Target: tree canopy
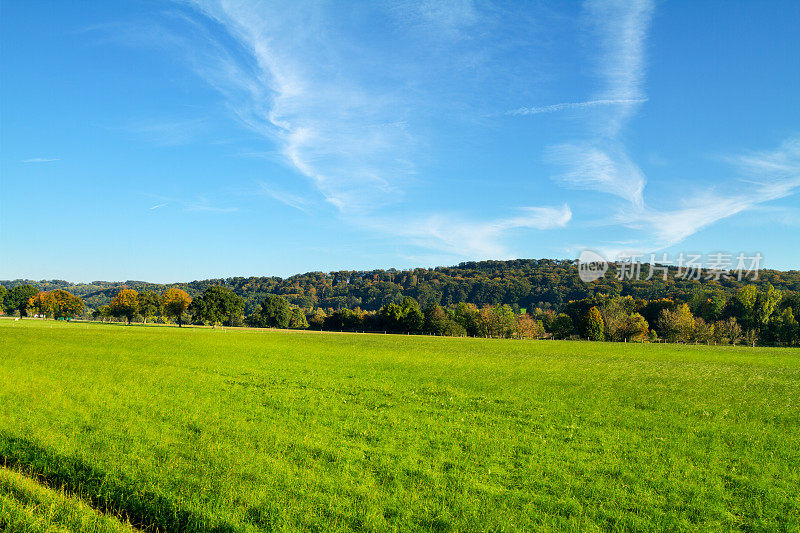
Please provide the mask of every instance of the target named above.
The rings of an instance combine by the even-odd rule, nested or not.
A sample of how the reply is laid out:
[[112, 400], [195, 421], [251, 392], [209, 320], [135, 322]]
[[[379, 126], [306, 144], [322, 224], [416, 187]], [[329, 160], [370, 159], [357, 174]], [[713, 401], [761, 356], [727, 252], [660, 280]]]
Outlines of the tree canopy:
[[287, 300], [279, 295], [267, 294], [262, 301], [259, 310], [251, 316], [250, 324], [256, 327], [265, 327], [288, 328], [292, 317], [292, 310]]
[[36, 314], [56, 319], [65, 318], [71, 318], [81, 313], [84, 309], [84, 302], [79, 298], [64, 290], [58, 289], [53, 291], [43, 291], [30, 298], [28, 304], [29, 308], [35, 310]]
[[37, 295], [40, 291], [35, 286], [28, 284], [16, 286], [10, 289], [4, 300], [6, 310], [9, 314], [18, 311], [21, 317], [27, 316], [27, 312], [30, 299]]
[[139, 310], [139, 301], [137, 291], [130, 289], [123, 289], [119, 291], [110, 304], [110, 313], [114, 316], [126, 318], [129, 325], [132, 320], [137, 314]]
[[228, 326], [241, 325], [243, 320], [244, 300], [230, 289], [222, 286], [211, 286], [201, 296], [194, 299], [189, 306], [189, 310], [195, 322], [206, 323], [213, 325], [221, 324]]
[[167, 317], [172, 318], [176, 321], [179, 327], [181, 327], [184, 314], [186, 313], [193, 299], [183, 290], [176, 288], [169, 288], [164, 294], [162, 298], [162, 303], [164, 312]]

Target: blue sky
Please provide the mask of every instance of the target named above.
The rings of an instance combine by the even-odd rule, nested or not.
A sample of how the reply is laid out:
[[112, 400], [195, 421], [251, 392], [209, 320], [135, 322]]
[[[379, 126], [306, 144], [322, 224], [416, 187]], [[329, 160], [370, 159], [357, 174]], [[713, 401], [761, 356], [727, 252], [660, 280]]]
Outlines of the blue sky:
[[585, 246], [612, 255], [621, 252], [761, 252], [768, 267], [800, 269], [800, 49], [800, 2], [783, 2], [432, 2], [47, 2], [3, 0], [0, 21], [0, 143], [0, 278], [178, 281], [232, 275], [288, 275], [304, 271], [450, 265], [464, 260], [542, 257], [575, 258]]

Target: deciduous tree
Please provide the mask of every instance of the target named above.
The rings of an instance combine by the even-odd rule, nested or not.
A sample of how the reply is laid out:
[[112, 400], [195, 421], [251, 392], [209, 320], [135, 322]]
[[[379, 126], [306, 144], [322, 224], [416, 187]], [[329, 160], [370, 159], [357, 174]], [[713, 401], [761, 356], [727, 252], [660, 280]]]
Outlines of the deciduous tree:
[[138, 293], [138, 303], [139, 313], [144, 318], [144, 322], [147, 323], [148, 318], [151, 318], [160, 314], [162, 302], [161, 301], [161, 297], [157, 292], [146, 290]]
[[39, 314], [57, 319], [62, 318], [71, 318], [81, 313], [85, 309], [84, 302], [78, 297], [64, 290], [58, 289], [52, 291], [40, 292], [29, 300], [28, 307], [35, 310], [37, 314]]
[[715, 335], [715, 327], [713, 323], [707, 323], [703, 318], [697, 317], [695, 320], [694, 335], [694, 339], [696, 343], [710, 344]]
[[587, 312], [583, 319], [583, 333], [590, 341], [603, 341], [605, 328], [602, 316], [596, 306], [592, 306]]
[[129, 289], [123, 289], [119, 291], [110, 304], [110, 310], [113, 316], [122, 317], [126, 318], [129, 325], [139, 310], [139, 303], [137, 290]]
[[637, 312], [626, 316], [622, 329], [622, 333], [625, 340], [640, 342], [644, 340], [649, 334], [649, 325], [643, 316]]
[[515, 336], [522, 339], [538, 339], [544, 337], [545, 331], [541, 321], [535, 320], [528, 313], [521, 313], [516, 316], [516, 325]]
[[296, 307], [291, 309], [291, 316], [289, 322], [288, 327], [292, 329], [307, 329], [309, 326], [306, 316], [305, 312], [301, 309]]
[[728, 319], [715, 322], [715, 337], [719, 343], [728, 343], [735, 345], [741, 340], [742, 334], [742, 330], [737, 320], [733, 317], [729, 317]]
[[268, 294], [262, 302], [259, 310], [248, 318], [248, 322], [257, 327], [267, 327], [288, 328], [292, 317], [292, 310], [287, 300], [280, 296], [272, 294]]
[[51, 318], [54, 312], [55, 304], [54, 298], [50, 292], [41, 291], [29, 299], [27, 306], [27, 308], [37, 315], [47, 318]]
[[417, 301], [409, 296], [403, 299], [402, 310], [402, 329], [408, 332], [413, 333], [421, 332], [424, 324], [424, 316]]
[[163, 308], [166, 316], [174, 319], [180, 328], [182, 324], [182, 319], [193, 299], [183, 290], [176, 288], [170, 288], [163, 294]]
[[661, 310], [658, 321], [658, 328], [662, 336], [670, 342], [690, 342], [694, 339], [695, 321], [687, 304], [681, 304], [673, 311], [666, 309]]
[[6, 309], [9, 314], [18, 311], [21, 317], [27, 316], [28, 303], [30, 299], [38, 294], [39, 290], [34, 286], [26, 284], [15, 287], [11, 289], [5, 299], [5, 303]]
[[559, 339], [565, 339], [572, 335], [574, 330], [572, 319], [566, 313], [560, 313], [555, 319], [553, 323], [552, 330], [554, 336]]
[[765, 290], [760, 292], [757, 297], [754, 312], [756, 323], [760, 329], [767, 325], [782, 298], [781, 291], [776, 290], [772, 284], [768, 284]]
[[229, 325], [234, 325], [241, 324], [241, 318], [244, 308], [244, 300], [227, 287], [217, 286], [212, 286], [205, 291], [202, 296], [194, 299], [189, 308], [189, 312], [193, 315], [193, 320], [205, 322], [215, 326], [218, 324]]

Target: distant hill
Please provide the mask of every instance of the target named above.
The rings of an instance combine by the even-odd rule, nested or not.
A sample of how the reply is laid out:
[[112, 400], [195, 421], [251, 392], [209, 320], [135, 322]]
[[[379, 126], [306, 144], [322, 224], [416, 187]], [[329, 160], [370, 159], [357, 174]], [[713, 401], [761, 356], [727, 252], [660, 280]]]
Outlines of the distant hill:
[[[746, 283], [733, 280], [688, 280], [677, 278], [672, 268], [667, 280], [617, 280], [613, 267], [601, 280], [587, 284], [579, 279], [576, 260], [520, 259], [505, 261], [466, 262], [450, 267], [357, 271], [311, 272], [288, 277], [235, 277], [194, 281], [187, 283], [157, 284], [142, 281], [75, 283], [59, 280], [24, 280], [0, 281], [7, 289], [27, 282], [43, 290], [64, 289], [83, 298], [88, 308], [96, 308], [109, 302], [121, 288], [161, 291], [177, 286], [195, 297], [212, 285], [222, 285], [230, 288], [245, 299], [247, 315], [254, 311], [267, 293], [283, 295], [292, 304], [307, 308], [360, 308], [373, 311], [390, 302], [400, 303], [405, 295], [415, 298], [424, 307], [433, 304], [448, 306], [464, 301], [480, 306], [501, 303], [527, 308], [532, 307], [559, 309], [567, 302], [592, 296], [596, 294], [627, 295], [646, 299], [669, 298], [686, 301], [699, 289], [729, 294]], [[762, 286], [770, 283], [778, 289], [800, 292], [800, 271], [761, 270], [755, 285]]]

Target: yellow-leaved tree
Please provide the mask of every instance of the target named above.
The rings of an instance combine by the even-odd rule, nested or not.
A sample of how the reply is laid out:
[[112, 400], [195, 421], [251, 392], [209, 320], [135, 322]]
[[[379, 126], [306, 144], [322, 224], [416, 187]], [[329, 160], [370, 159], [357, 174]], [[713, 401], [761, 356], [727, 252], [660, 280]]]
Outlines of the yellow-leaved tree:
[[110, 311], [113, 316], [124, 317], [127, 319], [129, 325], [138, 312], [139, 306], [138, 292], [132, 289], [121, 289], [109, 305]]
[[165, 315], [176, 320], [180, 328], [182, 324], [182, 318], [191, 303], [192, 299], [185, 291], [177, 288], [171, 288], [166, 291], [163, 296], [163, 307]]

